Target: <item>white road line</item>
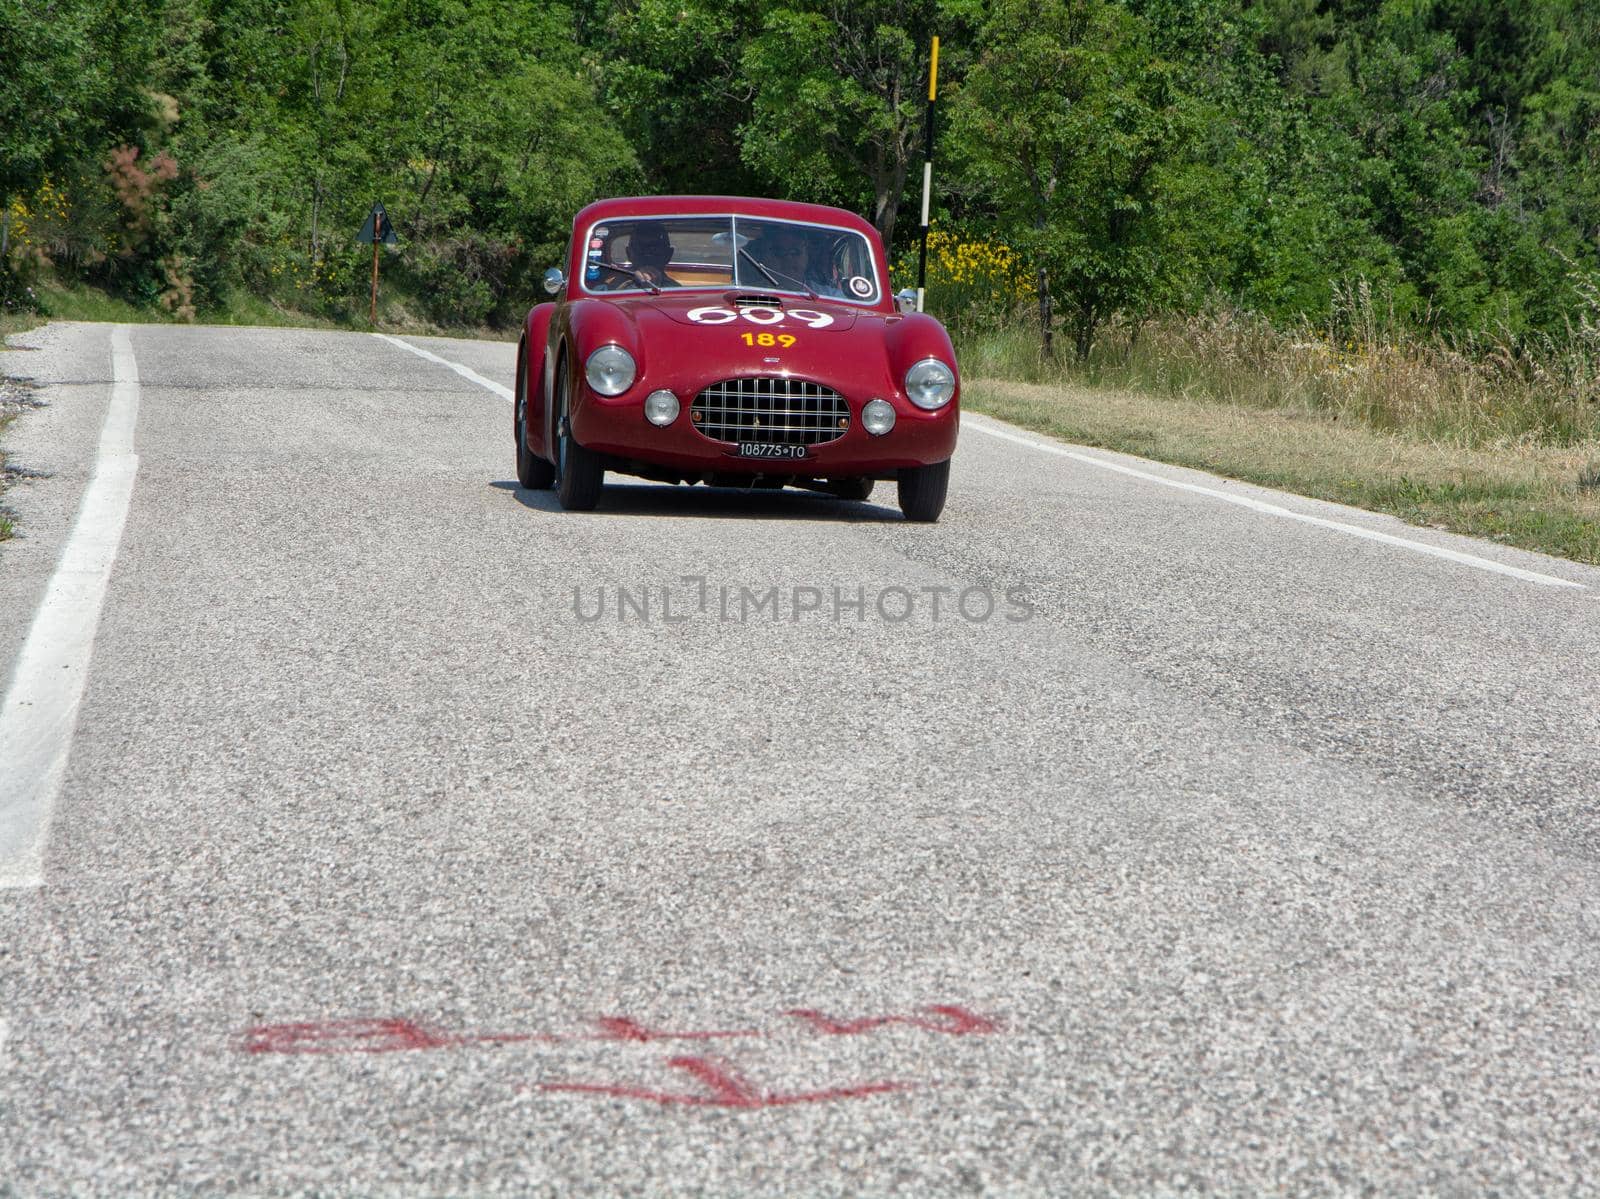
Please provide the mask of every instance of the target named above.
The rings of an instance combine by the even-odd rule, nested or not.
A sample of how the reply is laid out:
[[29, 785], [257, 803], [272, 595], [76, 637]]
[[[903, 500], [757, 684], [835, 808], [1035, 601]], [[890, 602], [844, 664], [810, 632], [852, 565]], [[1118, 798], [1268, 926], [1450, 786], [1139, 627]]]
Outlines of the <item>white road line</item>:
[[0, 888], [36, 887], [42, 884], [43, 853], [55, 802], [63, 779], [105, 593], [130, 504], [139, 463], [133, 448], [139, 400], [138, 370], [125, 326], [112, 331], [113, 384], [110, 405], [103, 425], [94, 470], [64, 550], [21, 651], [9, 689], [0, 708], [0, 876]]
[[1359, 526], [1309, 515], [1250, 497], [1172, 479], [1086, 454], [1026, 438], [973, 421], [964, 414], [961, 427], [1002, 440], [1164, 486], [1203, 495], [1262, 513], [1327, 529], [1542, 585], [1586, 590], [1583, 584], [1505, 564], [1451, 549], [1429, 545]]
[[399, 338], [379, 333], [372, 333], [377, 337], [396, 346], [403, 348], [423, 358], [447, 367], [462, 376], [508, 401], [514, 401], [513, 392], [508, 388], [483, 376], [460, 364], [451, 361], [413, 345]]

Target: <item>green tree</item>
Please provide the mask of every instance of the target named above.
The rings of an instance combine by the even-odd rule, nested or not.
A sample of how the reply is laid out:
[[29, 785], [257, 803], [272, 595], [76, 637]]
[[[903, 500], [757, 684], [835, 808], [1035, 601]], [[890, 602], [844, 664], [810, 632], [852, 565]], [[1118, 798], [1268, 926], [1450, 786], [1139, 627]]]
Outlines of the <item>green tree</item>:
[[751, 120], [752, 96], [740, 66], [746, 44], [759, 26], [759, 9], [743, 0], [617, 0], [595, 26], [600, 83], [610, 112], [639, 157], [649, 187], [660, 192], [742, 194], [760, 189], [759, 175], [741, 156], [740, 130]]
[[12, 200], [31, 195], [50, 174], [71, 174], [83, 159], [97, 160], [112, 144], [133, 139], [154, 117], [146, 76], [156, 40], [155, 11], [149, 0], [109, 6], [89, 0], [0, 0], [0, 266], [9, 251], [9, 211]]
[[967, 76], [956, 99], [955, 132], [966, 188], [990, 205], [994, 217], [1034, 263], [1044, 349], [1052, 353], [1053, 308], [1059, 295], [1075, 352], [1086, 358], [1101, 322], [1119, 310], [1139, 319], [1171, 298], [1182, 285], [1185, 265], [1174, 260], [1176, 217], [1168, 200], [1182, 193], [1193, 121], [1168, 64], [1151, 55], [1142, 23], [1122, 6], [1100, 0], [997, 0], [981, 35], [982, 54]]
[[752, 114], [742, 133], [744, 158], [788, 194], [809, 199], [827, 199], [866, 211], [885, 241], [891, 243], [912, 157], [921, 134], [932, 36], [939, 33], [945, 62], [941, 71], [959, 69], [961, 44], [980, 12], [977, 0], [877, 0], [853, 4], [824, 0], [773, 6], [766, 12], [761, 31], [745, 46], [741, 70], [754, 96]]

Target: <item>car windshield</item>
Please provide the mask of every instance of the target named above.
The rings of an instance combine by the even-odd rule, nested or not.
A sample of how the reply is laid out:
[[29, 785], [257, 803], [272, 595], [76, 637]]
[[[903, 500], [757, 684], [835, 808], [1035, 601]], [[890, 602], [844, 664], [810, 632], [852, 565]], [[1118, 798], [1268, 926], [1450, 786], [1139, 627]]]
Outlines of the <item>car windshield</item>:
[[658, 292], [683, 288], [745, 288], [870, 304], [879, 301], [881, 289], [868, 240], [857, 231], [812, 223], [727, 215], [610, 218], [590, 227], [586, 240], [583, 291], [599, 294]]

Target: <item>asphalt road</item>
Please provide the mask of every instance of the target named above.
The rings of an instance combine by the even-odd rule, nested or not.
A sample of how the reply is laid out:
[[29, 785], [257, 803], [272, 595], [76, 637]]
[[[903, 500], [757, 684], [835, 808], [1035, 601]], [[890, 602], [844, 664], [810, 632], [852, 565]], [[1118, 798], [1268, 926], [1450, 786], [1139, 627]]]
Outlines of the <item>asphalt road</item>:
[[[942, 523], [907, 525], [883, 483], [875, 503], [624, 484], [584, 516], [514, 486], [507, 401], [449, 367], [372, 336], [281, 330], [135, 327], [138, 467], [35, 877], [12, 819], [10, 885], [0, 889], [0, 1195], [552, 1194], [1593, 1193], [1600, 1154], [1600, 571], [1102, 452], [1070, 457], [981, 418], [964, 432]], [[113, 393], [112, 326], [53, 326], [0, 366], [38, 379], [45, 401], [7, 435], [14, 464], [50, 472], [9, 492], [23, 536], [0, 547], [0, 679], [12, 677], [83, 500]], [[508, 387], [514, 346], [413, 337], [409, 343]]]

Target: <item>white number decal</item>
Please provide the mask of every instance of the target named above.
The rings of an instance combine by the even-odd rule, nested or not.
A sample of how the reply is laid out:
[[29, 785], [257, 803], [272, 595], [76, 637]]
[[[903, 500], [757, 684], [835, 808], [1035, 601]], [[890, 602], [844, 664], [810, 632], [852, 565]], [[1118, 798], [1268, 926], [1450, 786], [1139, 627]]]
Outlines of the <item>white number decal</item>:
[[691, 322], [715, 325], [725, 325], [741, 319], [763, 326], [777, 325], [790, 316], [814, 329], [826, 328], [833, 323], [833, 317], [827, 313], [806, 309], [794, 309], [782, 310], [767, 308], [749, 308], [738, 311], [716, 306], [704, 306], [689, 310], [686, 315]]
[[833, 318], [828, 314], [814, 310], [802, 309], [790, 309], [787, 314], [804, 322], [814, 329], [825, 328], [833, 323]]

